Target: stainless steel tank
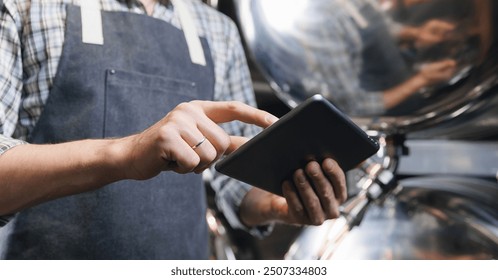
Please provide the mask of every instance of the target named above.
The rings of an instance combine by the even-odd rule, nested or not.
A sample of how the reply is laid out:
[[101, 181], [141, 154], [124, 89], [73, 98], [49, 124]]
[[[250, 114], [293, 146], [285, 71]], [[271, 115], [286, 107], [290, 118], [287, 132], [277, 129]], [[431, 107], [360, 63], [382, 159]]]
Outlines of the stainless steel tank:
[[[480, 136], [495, 135], [498, 127], [496, 106], [497, 57], [495, 37], [496, 29], [496, 4], [489, 0], [430, 0], [410, 1], [411, 7], [402, 0], [296, 0], [291, 2], [283, 0], [239, 0], [234, 2], [238, 21], [251, 58], [279, 98], [292, 108], [311, 95], [319, 93], [327, 97], [339, 107], [354, 117], [376, 117], [365, 120], [375, 127], [393, 129], [406, 133], [445, 124], [449, 122], [469, 122], [476, 119], [482, 120], [474, 124], [473, 135], [480, 132]], [[424, 67], [440, 60], [451, 60], [457, 63], [451, 75], [430, 85], [417, 88], [408, 100], [391, 110], [373, 115], [354, 108], [354, 104], [362, 100], [348, 99], [347, 93], [354, 89], [368, 93], [391, 90], [417, 74]], [[429, 29], [436, 22], [449, 24], [451, 29], [443, 31], [445, 35], [428, 43], [399, 38], [404, 27]], [[369, 37], [380, 37], [384, 40], [374, 40]], [[363, 10], [371, 15], [362, 16]], [[457, 136], [461, 133], [460, 129], [454, 132]]]
[[[291, 108], [313, 94], [319, 93], [325, 96], [383, 143], [383, 149], [360, 169], [354, 171], [348, 187], [356, 190], [355, 195], [344, 205], [342, 217], [318, 227], [305, 227], [287, 252], [286, 258], [295, 259], [496, 259], [498, 255], [498, 46], [496, 41], [498, 12], [498, 2], [489, 0], [233, 0], [237, 20], [250, 57], [277, 96]], [[406, 143], [410, 141], [431, 141], [435, 139], [456, 140], [472, 145], [489, 144], [482, 152], [492, 158], [488, 171], [475, 176], [464, 176], [441, 172], [411, 176], [400, 174], [398, 168], [406, 159]], [[386, 110], [378, 110], [384, 94], [388, 93], [408, 96]], [[421, 81], [419, 76], [430, 67], [442, 67]], [[449, 161], [459, 161], [448, 151], [445, 155]], [[478, 156], [467, 167], [478, 165]], [[450, 61], [445, 68], [435, 64]]]

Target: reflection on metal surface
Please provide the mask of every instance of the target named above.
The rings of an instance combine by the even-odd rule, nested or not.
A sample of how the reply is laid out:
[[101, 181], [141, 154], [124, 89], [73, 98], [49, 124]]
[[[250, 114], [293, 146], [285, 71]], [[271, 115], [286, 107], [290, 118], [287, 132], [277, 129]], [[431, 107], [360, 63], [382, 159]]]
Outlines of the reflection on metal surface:
[[498, 2], [489, 0], [296, 0], [234, 0], [238, 21], [251, 58], [279, 98], [292, 108], [310, 96], [319, 93], [331, 100], [338, 107], [353, 117], [355, 122], [379, 140], [382, 146], [377, 155], [368, 160], [355, 176], [358, 192], [343, 207], [341, 217], [318, 227], [306, 227], [289, 249], [285, 258], [295, 259], [498, 259], [498, 186], [496, 182], [460, 177], [419, 177], [398, 181], [397, 170], [402, 155], [406, 153], [404, 139], [485, 139], [498, 136], [498, 45], [496, 39], [498, 23]]
[[397, 174], [403, 176], [443, 175], [466, 176], [472, 176], [493, 179], [498, 171], [498, 142], [486, 141], [456, 141], [434, 140], [408, 140], [405, 144], [410, 151], [409, 155], [402, 158], [397, 169]]
[[359, 193], [345, 204], [342, 211], [343, 215], [338, 219], [330, 221], [319, 227], [306, 227], [290, 248], [286, 255], [287, 259], [494, 259], [498, 258], [498, 185], [496, 181], [461, 177], [416, 177], [399, 181], [395, 175], [397, 171], [400, 152], [399, 147], [403, 146], [403, 141], [396, 141], [393, 136], [369, 131], [371, 137], [377, 137], [382, 144], [378, 154], [367, 161], [362, 168], [363, 174], [358, 181]]
[[231, 246], [232, 244], [228, 238], [225, 227], [222, 224], [220, 220], [216, 218], [216, 213], [212, 210], [208, 210], [206, 214], [206, 218], [209, 232], [210, 259], [223, 260], [235, 260], [235, 254]]
[[419, 178], [400, 182], [404, 188], [383, 199], [381, 204], [378, 200], [370, 203], [359, 225], [350, 229], [343, 217], [319, 227], [308, 227], [291, 247], [286, 257], [290, 259], [494, 259], [498, 258], [498, 195], [498, 185], [473, 179], [435, 178]]
[[217, 0], [203, 0], [203, 2], [213, 7], [214, 8], [218, 8], [219, 1]]
[[359, 121], [372, 122], [371, 127], [387, 126], [398, 133], [426, 128], [449, 120], [458, 119], [464, 123], [466, 116], [490, 109], [482, 104], [487, 98], [496, 97], [494, 88], [498, 81], [494, 75], [496, 68], [495, 22], [496, 4], [489, 0], [426, 0], [408, 4], [403, 1], [385, 0], [297, 0], [290, 2], [282, 0], [240, 0], [235, 2], [240, 26], [251, 56], [278, 96], [292, 108], [311, 95], [320, 93], [335, 103], [339, 108], [356, 117], [379, 115], [386, 117]]
[[498, 183], [491, 181], [460, 177], [416, 177], [399, 181], [394, 174], [397, 170], [399, 151], [395, 148], [403, 145], [391, 136], [379, 133], [369, 132], [371, 137], [377, 137], [382, 144], [378, 154], [364, 163], [361, 169], [363, 174], [357, 184], [359, 193], [343, 205], [341, 218], [329, 221], [318, 227], [306, 227], [292, 245], [286, 255], [286, 259], [494, 259], [498, 258]]

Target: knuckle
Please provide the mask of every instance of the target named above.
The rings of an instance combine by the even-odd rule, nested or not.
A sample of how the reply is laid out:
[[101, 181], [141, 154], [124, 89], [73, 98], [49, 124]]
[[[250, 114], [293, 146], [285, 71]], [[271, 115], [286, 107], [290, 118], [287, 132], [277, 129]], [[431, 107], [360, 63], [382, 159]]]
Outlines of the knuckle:
[[308, 187], [306, 183], [304, 182], [302, 182], [298, 181], [295, 185], [298, 190], [298, 191], [302, 193], [304, 191], [308, 190]]
[[170, 125], [164, 125], [160, 127], [159, 127], [157, 131], [157, 136], [159, 141], [162, 142], [167, 142], [172, 136], [172, 131], [175, 130], [174, 126]]
[[322, 192], [321, 193], [320, 195], [323, 200], [329, 203], [335, 200], [335, 195], [331, 192], [333, 191], [327, 190]]
[[293, 210], [294, 214], [298, 217], [303, 217], [305, 216], [305, 212], [303, 207], [299, 206], [297, 206], [293, 208]]
[[310, 212], [315, 213], [320, 211], [321, 209], [320, 203], [319, 202], [317, 198], [313, 197], [306, 199], [306, 204]]
[[239, 101], [229, 101], [228, 100], [227, 105], [228, 110], [232, 111], [236, 111], [237, 110], [242, 106], [243, 106], [243, 103]]
[[178, 124], [185, 122], [185, 115], [186, 109], [182, 108], [180, 108], [181, 104], [180, 105], [179, 105], [172, 111], [167, 114], [167, 124], [175, 123]]
[[175, 109], [176, 111], [176, 109], [181, 110], [187, 110], [188, 112], [189, 108], [194, 104], [191, 102], [183, 102], [179, 104], [178, 104]]
[[197, 100], [194, 100], [187, 102], [192, 105], [199, 106], [201, 105], [203, 101]]

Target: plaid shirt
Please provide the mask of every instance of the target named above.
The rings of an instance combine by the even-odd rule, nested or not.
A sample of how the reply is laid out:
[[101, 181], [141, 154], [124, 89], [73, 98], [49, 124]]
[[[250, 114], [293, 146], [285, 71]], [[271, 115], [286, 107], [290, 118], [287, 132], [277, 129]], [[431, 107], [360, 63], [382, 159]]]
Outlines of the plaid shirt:
[[[66, 4], [79, 4], [79, 0], [5, 0], [0, 15], [0, 155], [11, 148], [23, 143], [38, 121], [52, 87], [63, 48], [66, 12]], [[241, 42], [235, 25], [226, 17], [196, 0], [185, 0], [188, 5], [196, 21], [199, 35], [206, 38], [210, 46], [215, 68], [215, 100], [237, 100], [256, 107], [250, 76]], [[218, 206], [234, 228], [243, 228], [237, 214], [240, 203], [250, 186], [218, 174], [212, 168], [213, 174], [212, 186], [215, 190]], [[106, 11], [123, 11], [145, 15], [144, 7], [137, 1], [101, 0], [101, 8]], [[168, 1], [160, 1], [155, 7], [152, 17], [164, 20], [180, 28], [179, 20], [172, 6], [164, 3]], [[226, 132], [233, 135], [253, 136], [258, 132], [258, 128], [238, 122], [232, 122], [222, 125]], [[7, 221], [9, 217], [0, 217], [0, 227]], [[251, 233], [258, 234], [258, 230], [254, 229]]]

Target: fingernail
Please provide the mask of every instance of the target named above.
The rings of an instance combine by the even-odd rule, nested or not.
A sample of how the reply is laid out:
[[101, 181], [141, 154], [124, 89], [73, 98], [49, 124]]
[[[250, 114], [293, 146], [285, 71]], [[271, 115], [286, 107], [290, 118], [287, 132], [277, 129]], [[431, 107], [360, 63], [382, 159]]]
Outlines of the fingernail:
[[266, 121], [270, 124], [272, 124], [276, 122], [277, 120], [278, 122], [278, 118], [272, 115], [267, 115], [266, 117]]

